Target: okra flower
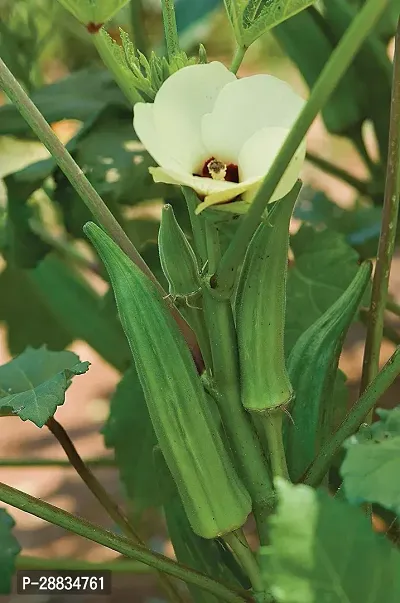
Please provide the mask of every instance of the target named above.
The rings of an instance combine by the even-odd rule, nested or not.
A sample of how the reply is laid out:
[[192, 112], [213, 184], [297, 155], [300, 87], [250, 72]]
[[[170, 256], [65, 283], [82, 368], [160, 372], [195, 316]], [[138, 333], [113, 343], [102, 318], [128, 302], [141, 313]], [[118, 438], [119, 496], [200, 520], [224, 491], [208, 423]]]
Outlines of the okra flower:
[[[184, 67], [168, 78], [160, 88], [153, 103], [137, 103], [134, 109], [134, 125], [137, 135], [159, 167], [150, 168], [154, 181], [192, 187], [203, 201], [198, 208], [198, 212], [210, 206], [229, 202], [240, 198], [244, 201], [250, 203], [262, 181], [269, 170], [305, 102], [288, 84], [273, 76], [261, 74], [239, 79], [220, 62], [212, 62], [207, 64]], [[270, 201], [275, 201], [286, 195], [292, 188], [298, 178], [305, 156], [305, 141], [298, 149]]]

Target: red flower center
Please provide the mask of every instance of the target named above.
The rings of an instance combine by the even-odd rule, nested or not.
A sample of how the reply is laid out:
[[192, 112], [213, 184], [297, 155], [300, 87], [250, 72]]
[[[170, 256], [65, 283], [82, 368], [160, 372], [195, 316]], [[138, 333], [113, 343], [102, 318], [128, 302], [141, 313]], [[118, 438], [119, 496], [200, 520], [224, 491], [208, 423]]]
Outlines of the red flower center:
[[[214, 179], [218, 179], [236, 183], [240, 182], [239, 181], [239, 177], [238, 166], [232, 163], [228, 164], [225, 164], [212, 157], [206, 161], [203, 166], [200, 174], [202, 177], [213, 178], [212, 172], [216, 174], [221, 173], [221, 177]], [[223, 171], [225, 173], [223, 176]]]

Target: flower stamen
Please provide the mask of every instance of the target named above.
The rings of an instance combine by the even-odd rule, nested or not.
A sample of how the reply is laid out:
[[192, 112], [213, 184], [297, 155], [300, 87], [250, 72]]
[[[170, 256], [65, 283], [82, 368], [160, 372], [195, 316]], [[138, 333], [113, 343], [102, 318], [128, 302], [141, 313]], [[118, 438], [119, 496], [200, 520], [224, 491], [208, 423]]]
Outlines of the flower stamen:
[[221, 181], [226, 181], [238, 183], [239, 179], [238, 166], [232, 163], [226, 164], [218, 160], [212, 157], [205, 162], [202, 168], [198, 173], [193, 175], [200, 175], [203, 177]]
[[221, 180], [219, 181], [225, 180], [227, 171], [227, 165], [215, 159], [213, 159], [208, 163], [207, 167], [210, 177], [215, 180]]

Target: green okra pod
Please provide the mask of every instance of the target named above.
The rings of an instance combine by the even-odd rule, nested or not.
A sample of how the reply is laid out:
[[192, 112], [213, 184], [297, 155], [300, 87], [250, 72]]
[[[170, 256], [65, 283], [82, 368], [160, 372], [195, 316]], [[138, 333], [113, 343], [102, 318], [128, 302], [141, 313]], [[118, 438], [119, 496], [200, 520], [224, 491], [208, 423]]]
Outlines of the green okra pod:
[[295, 393], [294, 403], [290, 410], [291, 418], [286, 425], [286, 453], [289, 471], [293, 480], [298, 480], [316, 455], [321, 445], [334, 429], [332, 400], [340, 353], [345, 335], [357, 311], [370, 280], [371, 272], [371, 262], [365, 262], [360, 268], [347, 289], [329, 309], [300, 336], [290, 354], [288, 361], [288, 370]]
[[251, 498], [238, 477], [216, 427], [201, 382], [186, 344], [157, 289], [102, 230], [93, 223], [85, 225], [85, 232], [94, 245], [105, 265], [110, 277], [122, 325], [130, 346], [158, 442], [181, 497], [186, 514], [194, 532], [205, 538], [215, 538], [242, 526], [251, 510]]
[[292, 397], [292, 390], [285, 364], [284, 347], [284, 331], [286, 300], [286, 278], [287, 274], [290, 218], [301, 186], [298, 182], [293, 190], [275, 206], [272, 216], [260, 225], [249, 245], [241, 271], [235, 303], [235, 311], [240, 367], [241, 398], [244, 406], [248, 411], [263, 412], [288, 404]]

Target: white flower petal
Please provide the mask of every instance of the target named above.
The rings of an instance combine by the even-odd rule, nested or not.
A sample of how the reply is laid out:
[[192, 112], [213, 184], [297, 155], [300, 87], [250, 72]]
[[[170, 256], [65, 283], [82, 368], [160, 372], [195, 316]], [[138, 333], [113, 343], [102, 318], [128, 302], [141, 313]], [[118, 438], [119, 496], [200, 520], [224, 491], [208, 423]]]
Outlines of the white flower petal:
[[[243, 183], [252, 182], [252, 186], [247, 188], [247, 192], [243, 199], [249, 202], [256, 192], [260, 183], [268, 172], [280, 150], [289, 132], [287, 128], [274, 128], [265, 128], [257, 132], [246, 142], [241, 151], [239, 157], [239, 178]], [[306, 151], [306, 142], [304, 139], [295, 154], [270, 201], [273, 202], [284, 197], [292, 189], [298, 178], [303, 165]]]
[[136, 134], [148, 152], [157, 163], [168, 169], [179, 170], [183, 168], [170, 155], [164, 146], [160, 137], [155, 128], [154, 121], [154, 111], [153, 104], [147, 103], [137, 103], [134, 108], [134, 118], [133, 123]]
[[240, 151], [246, 141], [256, 132], [262, 128], [272, 126], [276, 127], [291, 128], [304, 105], [305, 101], [285, 82], [273, 76], [262, 74], [236, 80], [224, 86], [217, 98], [212, 113], [204, 116], [202, 122], [202, 136], [209, 156], [215, 156], [218, 160], [228, 163], [237, 163]]
[[226, 84], [236, 80], [236, 76], [227, 69], [222, 63], [215, 62], [203, 65], [196, 65], [185, 67], [168, 78], [157, 93], [154, 103], [154, 126], [163, 144], [168, 145], [168, 152], [187, 172], [194, 173], [210, 156], [202, 141], [201, 128], [202, 117], [207, 113], [211, 112], [218, 94]]
[[170, 184], [182, 185], [190, 187], [199, 195], [206, 198], [206, 202], [210, 198], [215, 198], [219, 199], [221, 197], [223, 201], [232, 199], [239, 194], [236, 190], [241, 185], [227, 181], [221, 181], [192, 175], [182, 171], [169, 170], [159, 167], [156, 168], [152, 167], [148, 169], [152, 175], [155, 182], [160, 182]]

